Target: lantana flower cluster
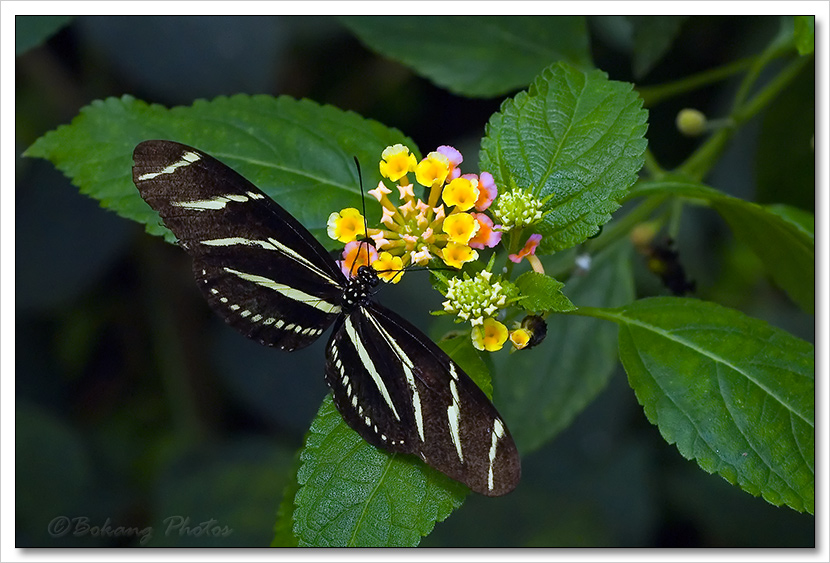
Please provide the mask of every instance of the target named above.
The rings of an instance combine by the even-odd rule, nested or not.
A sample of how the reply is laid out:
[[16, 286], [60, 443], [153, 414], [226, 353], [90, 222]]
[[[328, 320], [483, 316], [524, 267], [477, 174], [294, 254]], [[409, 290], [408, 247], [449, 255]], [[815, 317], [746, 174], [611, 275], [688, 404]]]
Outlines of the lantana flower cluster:
[[[347, 276], [355, 275], [361, 265], [371, 265], [385, 282], [397, 283], [409, 265], [425, 266], [436, 257], [452, 269], [478, 259], [478, 250], [495, 247], [501, 241], [503, 232], [531, 225], [541, 219], [541, 203], [530, 195], [516, 191], [502, 194], [493, 211], [499, 225], [486, 212], [500, 195], [491, 173], [462, 174], [460, 167], [464, 157], [451, 146], [441, 146], [419, 161], [402, 143], [385, 148], [379, 166], [383, 179], [369, 193], [380, 202], [383, 214], [378, 227], [367, 227], [363, 217], [356, 208], [347, 208], [330, 215], [327, 225], [328, 236], [346, 244], [340, 266]], [[496, 318], [499, 310], [515, 302], [518, 291], [513, 284], [484, 271], [471, 278], [449, 280], [444, 309], [471, 323], [473, 344], [480, 350], [499, 350], [508, 338], [509, 330]], [[527, 257], [534, 269], [541, 270], [541, 265], [534, 254], [542, 235], [531, 235], [523, 249], [508, 257], [515, 263]], [[367, 236], [374, 244], [364, 244]]]
[[508, 329], [494, 317], [497, 311], [515, 302], [519, 293], [518, 288], [510, 282], [493, 276], [491, 272], [485, 270], [477, 273], [474, 277], [453, 278], [449, 280], [446, 294], [447, 300], [442, 303], [445, 312], [454, 313], [461, 319], [470, 322], [472, 326], [472, 343], [478, 350], [495, 351], [501, 349], [508, 337]]
[[[384, 149], [379, 167], [382, 177], [391, 182], [396, 182], [397, 203], [389, 196], [394, 193], [383, 180], [369, 193], [381, 203], [383, 215], [380, 221], [382, 228], [370, 228], [365, 232], [360, 214], [356, 209], [345, 209], [330, 216], [328, 223], [328, 235], [347, 244], [366, 234], [373, 240], [381, 264], [373, 264], [375, 268], [387, 275], [381, 277], [396, 284], [401, 278], [401, 271], [411, 264], [425, 265], [436, 256], [450, 267], [460, 268], [466, 263], [478, 259], [477, 249], [496, 246], [501, 241], [501, 231], [483, 211], [489, 208], [498, 193], [491, 174], [462, 174], [459, 166], [463, 160], [461, 153], [449, 146], [441, 146], [419, 162], [402, 143]], [[410, 176], [413, 172], [417, 183], [427, 189], [425, 200], [417, 197]], [[349, 271], [355, 271], [349, 257], [344, 255], [343, 267]]]

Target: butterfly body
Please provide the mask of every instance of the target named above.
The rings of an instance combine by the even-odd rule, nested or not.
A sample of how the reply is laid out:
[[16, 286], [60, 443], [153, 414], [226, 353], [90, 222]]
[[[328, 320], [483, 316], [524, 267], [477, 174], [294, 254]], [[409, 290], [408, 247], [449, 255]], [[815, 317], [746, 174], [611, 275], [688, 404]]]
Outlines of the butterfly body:
[[514, 489], [521, 474], [516, 446], [492, 403], [453, 360], [409, 322], [370, 298], [379, 278], [372, 268], [361, 267], [355, 277], [347, 277], [318, 241], [296, 219], [231, 168], [199, 150], [169, 141], [144, 141], [134, 151], [133, 179], [143, 199], [155, 210], [192, 258], [196, 281], [212, 309], [240, 333], [263, 344], [289, 351], [308, 346], [333, 324], [326, 350], [325, 379], [331, 388], [335, 405], [347, 423], [370, 444], [388, 451], [417, 455], [427, 464], [468, 485], [472, 490], [490, 496], [502, 495]]

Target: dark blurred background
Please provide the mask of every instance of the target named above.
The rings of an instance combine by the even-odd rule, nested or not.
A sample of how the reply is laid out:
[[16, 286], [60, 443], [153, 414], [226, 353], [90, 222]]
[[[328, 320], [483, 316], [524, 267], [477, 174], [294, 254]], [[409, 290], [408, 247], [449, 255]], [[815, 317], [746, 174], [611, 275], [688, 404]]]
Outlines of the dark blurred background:
[[[283, 489], [295, 470], [295, 455], [324, 394], [322, 345], [288, 355], [247, 341], [212, 315], [195, 288], [186, 254], [87, 199], [46, 161], [18, 157], [16, 195], [16, 546], [268, 546]], [[485, 123], [503, 99], [463, 99], [437, 87], [403, 67], [368, 50], [334, 17], [102, 17], [70, 18], [47, 42], [18, 55], [16, 73], [18, 155], [43, 133], [69, 121], [92, 100], [125, 94], [169, 106], [240, 92], [304, 97], [350, 110], [404, 131], [426, 152], [443, 143], [461, 148], [472, 172]], [[549, 445], [525, 458], [523, 481], [516, 493], [495, 500], [473, 495], [421, 545], [431, 546], [760, 547], [814, 546], [814, 518], [751, 496], [684, 459], [648, 424], [620, 368], [603, 394]], [[702, 210], [687, 213], [677, 245], [689, 275], [697, 281], [699, 296], [739, 309], [813, 342], [813, 317], [799, 312], [780, 291], [762, 277], [756, 257], [733, 240], [715, 214]], [[689, 17], [671, 51], [638, 85], [659, 84], [758, 53], [778, 31], [778, 17]], [[774, 190], [759, 158], [768, 124], [763, 114], [742, 129], [707, 183], [733, 195], [763, 202], [785, 202], [813, 211], [812, 170], [790, 167], [788, 181], [806, 183], [806, 189]], [[664, 167], [677, 166], [700, 141], [679, 136], [673, 125], [677, 110], [689, 105], [716, 117], [727, 112], [737, 80], [730, 80], [650, 108], [649, 147]], [[616, 80], [634, 81], [623, 25], [612, 17], [588, 19], [594, 64]], [[782, 95], [778, 119], [812, 130], [813, 68]], [[408, 304], [395, 307], [421, 327], [429, 327], [428, 309], [440, 309], [438, 294], [413, 299], [426, 281], [408, 278], [409, 286], [389, 290], [407, 295]], [[234, 531], [222, 538], [164, 532], [179, 516], [193, 528], [212, 519]], [[100, 531], [54, 537], [59, 516], [84, 518]], [[154, 529], [151, 538], [106, 532], [107, 525]], [[659, 284], [646, 280], [644, 293], [659, 290]]]

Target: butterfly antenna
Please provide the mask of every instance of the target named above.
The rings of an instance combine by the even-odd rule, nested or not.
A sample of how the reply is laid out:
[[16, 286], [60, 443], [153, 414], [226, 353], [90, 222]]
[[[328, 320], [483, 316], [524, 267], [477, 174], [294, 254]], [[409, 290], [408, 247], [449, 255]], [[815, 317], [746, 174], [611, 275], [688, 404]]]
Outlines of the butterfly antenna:
[[[358, 252], [358, 259], [360, 251], [363, 247], [364, 243], [366, 244], [366, 248], [367, 256], [366, 263], [369, 264], [370, 253], [368, 247], [368, 225], [366, 217], [366, 206], [364, 192], [361, 169], [359, 161], [357, 157], [353, 156], [358, 176], [361, 199], [362, 213], [364, 224], [364, 239], [361, 243]], [[358, 261], [354, 260], [353, 266]]]

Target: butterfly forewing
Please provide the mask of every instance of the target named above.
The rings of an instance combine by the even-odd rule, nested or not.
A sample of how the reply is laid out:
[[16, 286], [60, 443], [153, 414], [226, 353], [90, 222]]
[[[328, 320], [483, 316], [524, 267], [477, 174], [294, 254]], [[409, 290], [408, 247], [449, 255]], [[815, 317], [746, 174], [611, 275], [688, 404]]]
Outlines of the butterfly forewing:
[[290, 350], [305, 346], [315, 340], [340, 312], [339, 301], [345, 278], [319, 242], [295, 219], [277, 204], [235, 171], [201, 151], [171, 141], [147, 141], [138, 145], [134, 152], [133, 179], [143, 199], [160, 214], [163, 221], [193, 258], [193, 270], [200, 288], [210, 304], [229, 324], [247, 336], [268, 345]]
[[367, 442], [387, 450], [418, 455], [429, 465], [466, 484], [474, 491], [489, 496], [503, 495], [514, 489], [520, 479], [520, 461], [515, 445], [502, 419], [487, 397], [447, 355], [412, 325], [391, 311], [375, 303], [368, 303], [337, 322], [327, 348], [326, 378], [333, 391], [335, 404], [345, 419]]

